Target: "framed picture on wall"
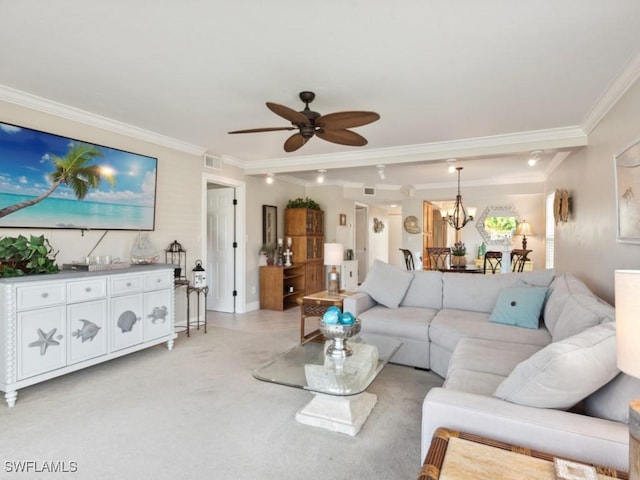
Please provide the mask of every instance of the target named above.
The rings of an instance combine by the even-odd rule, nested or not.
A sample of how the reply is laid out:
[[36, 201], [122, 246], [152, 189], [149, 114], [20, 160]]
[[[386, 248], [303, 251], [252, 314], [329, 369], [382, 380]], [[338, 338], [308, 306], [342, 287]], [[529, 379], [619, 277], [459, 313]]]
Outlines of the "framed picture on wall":
[[263, 244], [268, 244], [277, 245], [277, 207], [269, 205], [263, 205], [262, 209], [263, 221]]
[[617, 214], [617, 240], [620, 242], [631, 243], [640, 243], [640, 140], [639, 140], [614, 157], [615, 163], [616, 196]]

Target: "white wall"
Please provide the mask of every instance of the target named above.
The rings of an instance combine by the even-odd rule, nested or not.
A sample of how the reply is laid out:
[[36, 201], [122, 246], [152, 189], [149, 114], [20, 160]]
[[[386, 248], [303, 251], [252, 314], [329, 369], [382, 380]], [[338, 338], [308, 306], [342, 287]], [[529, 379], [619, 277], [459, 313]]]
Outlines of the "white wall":
[[640, 138], [640, 80], [632, 86], [589, 135], [589, 145], [563, 162], [551, 176], [546, 186], [549, 193], [560, 187], [568, 189], [573, 199], [573, 211], [567, 223], [559, 224], [555, 229], [555, 262], [558, 270], [572, 272], [587, 283], [594, 292], [610, 303], [614, 301], [614, 269], [640, 269], [640, 245], [616, 242], [616, 198], [614, 174], [614, 156]]

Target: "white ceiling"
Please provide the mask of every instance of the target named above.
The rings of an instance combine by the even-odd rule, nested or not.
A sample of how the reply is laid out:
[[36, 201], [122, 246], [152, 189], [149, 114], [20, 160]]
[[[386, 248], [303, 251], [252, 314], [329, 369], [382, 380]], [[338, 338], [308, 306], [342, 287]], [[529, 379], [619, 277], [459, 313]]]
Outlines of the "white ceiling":
[[[464, 163], [463, 182], [505, 182], [540, 181], [569, 150], [586, 145], [586, 135], [629, 84], [636, 79], [640, 69], [640, 2], [636, 0], [399, 0], [328, 0], [305, 3], [293, 0], [183, 0], [179, 1], [117, 0], [58, 0], [54, 2], [0, 0], [0, 99], [26, 104], [41, 104], [41, 96], [63, 113], [67, 106], [182, 142], [195, 151], [206, 151], [244, 166], [249, 174], [277, 173], [302, 182], [313, 182], [317, 168], [326, 168], [329, 181], [365, 184], [438, 185], [453, 180], [423, 165], [427, 162], [441, 162], [450, 157]], [[374, 110], [382, 116], [378, 122], [354, 129], [369, 140], [367, 147], [344, 147], [313, 138], [297, 152], [286, 154], [281, 147], [291, 131], [228, 136], [230, 130], [288, 125], [265, 107], [266, 100], [302, 110], [298, 92], [311, 89], [317, 96], [311, 107], [321, 113], [349, 110]], [[533, 168], [525, 165], [530, 150], [544, 149], [543, 161]], [[362, 165], [387, 164], [385, 181], [378, 180], [376, 169]]]

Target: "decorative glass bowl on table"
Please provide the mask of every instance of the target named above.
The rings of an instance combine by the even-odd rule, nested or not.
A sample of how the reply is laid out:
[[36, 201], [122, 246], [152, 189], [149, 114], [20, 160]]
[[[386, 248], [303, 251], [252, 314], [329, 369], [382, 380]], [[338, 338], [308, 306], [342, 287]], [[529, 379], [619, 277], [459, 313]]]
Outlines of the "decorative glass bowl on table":
[[347, 344], [347, 340], [360, 332], [361, 326], [360, 322], [357, 320], [351, 324], [331, 324], [320, 321], [319, 328], [321, 332], [327, 339], [331, 340], [331, 344], [327, 348], [325, 352], [327, 356], [340, 359], [351, 356], [353, 352], [351, 348]]

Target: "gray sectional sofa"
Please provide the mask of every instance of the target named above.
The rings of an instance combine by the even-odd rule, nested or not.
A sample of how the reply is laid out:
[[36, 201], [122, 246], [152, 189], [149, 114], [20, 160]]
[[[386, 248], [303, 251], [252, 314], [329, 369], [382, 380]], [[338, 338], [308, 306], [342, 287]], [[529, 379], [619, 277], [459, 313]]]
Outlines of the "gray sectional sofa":
[[616, 366], [614, 309], [591, 293], [584, 283], [569, 273], [559, 274], [551, 270], [495, 275], [482, 275], [429, 271], [407, 271], [376, 260], [358, 293], [344, 299], [344, 310], [356, 316], [362, 324], [362, 331], [399, 338], [404, 343], [391, 362], [431, 370], [445, 379], [443, 387], [431, 389], [423, 401], [421, 450], [423, 459], [437, 427], [447, 427], [575, 459], [594, 462], [621, 470], [628, 470], [628, 402], [640, 396], [640, 381], [619, 372]]

